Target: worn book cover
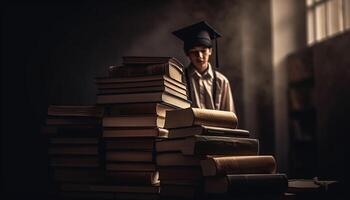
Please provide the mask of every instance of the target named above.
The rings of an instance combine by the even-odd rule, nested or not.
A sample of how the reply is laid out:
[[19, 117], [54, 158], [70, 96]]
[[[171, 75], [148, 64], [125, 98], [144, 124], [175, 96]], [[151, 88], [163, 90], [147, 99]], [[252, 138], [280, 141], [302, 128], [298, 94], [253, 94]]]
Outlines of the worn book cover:
[[167, 111], [166, 115], [166, 119], [165, 128], [172, 128], [187, 127], [197, 125], [216, 126], [214, 127], [230, 128], [234, 129], [237, 128], [238, 120], [234, 112], [215, 110], [195, 108], [186, 108], [184, 109], [175, 110], [171, 111]]

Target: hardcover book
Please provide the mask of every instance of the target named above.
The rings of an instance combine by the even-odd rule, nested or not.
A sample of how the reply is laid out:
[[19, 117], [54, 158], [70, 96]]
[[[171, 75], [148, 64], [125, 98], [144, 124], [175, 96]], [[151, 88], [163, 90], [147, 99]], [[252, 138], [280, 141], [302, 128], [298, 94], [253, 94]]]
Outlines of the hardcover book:
[[257, 156], [223, 156], [219, 157], [211, 156], [207, 156], [207, 159], [201, 160], [201, 164], [203, 176], [224, 176], [230, 174], [272, 174], [276, 172], [276, 162], [273, 156], [267, 155], [261, 155]]
[[229, 128], [233, 129], [237, 128], [238, 120], [234, 112], [215, 110], [204, 109], [194, 108], [186, 108], [177, 110], [167, 111], [166, 116], [165, 128], [171, 128], [188, 127], [197, 125], [216, 126], [216, 127]]
[[184, 138], [172, 139], [159, 139], [156, 143], [156, 149], [159, 153], [163, 152], [180, 151], [185, 155], [228, 155], [226, 156], [233, 155], [239, 156], [248, 155], [259, 155], [259, 142], [257, 139], [245, 138], [231, 137], [211, 136], [195, 135], [188, 137]]
[[240, 174], [238, 175], [227, 175], [223, 177], [206, 178], [205, 183], [204, 189], [206, 193], [227, 193], [231, 195], [246, 194], [282, 194], [287, 191], [288, 187], [288, 180], [286, 174]]

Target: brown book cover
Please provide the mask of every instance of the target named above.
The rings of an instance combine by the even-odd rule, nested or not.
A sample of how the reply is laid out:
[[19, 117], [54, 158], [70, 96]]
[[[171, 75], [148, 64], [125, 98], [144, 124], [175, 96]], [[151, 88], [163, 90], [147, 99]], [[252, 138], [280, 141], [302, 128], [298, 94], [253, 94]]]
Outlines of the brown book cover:
[[135, 164], [135, 162], [119, 162], [117, 163], [106, 163], [106, 170], [109, 171], [153, 171], [151, 172], [156, 171], [156, 164], [154, 163], [139, 163]]
[[180, 152], [166, 152], [162, 153], [158, 153], [156, 159], [157, 165], [160, 166], [199, 166], [200, 164], [200, 158], [196, 156], [188, 156], [184, 155]]
[[185, 108], [187, 109], [182, 109], [170, 111], [167, 111], [166, 116], [165, 128], [171, 128], [188, 127], [198, 125], [214, 126], [216, 127], [229, 128], [233, 129], [237, 128], [238, 120], [234, 112], [215, 110], [204, 109], [194, 108]]
[[276, 173], [276, 162], [273, 156], [267, 155], [259, 155], [257, 156], [220, 156], [222, 157], [209, 156], [205, 159], [200, 161], [202, 169], [203, 176], [224, 176], [228, 174], [269, 174]]
[[183, 82], [183, 75], [184, 75], [182, 67], [179, 66], [174, 63], [167, 61], [163, 63], [154, 63], [156, 64], [148, 63], [141, 63], [135, 64], [129, 63], [123, 66], [115, 67], [111, 69], [110, 67], [109, 72], [109, 76], [112, 77], [129, 77], [138, 76], [159, 75], [166, 75], [180, 82]]
[[146, 93], [142, 93], [120, 94], [116, 94], [98, 95], [97, 98], [97, 103], [100, 104], [107, 104], [128, 103], [138, 103], [157, 102], [162, 102], [175, 106], [182, 108], [187, 108], [191, 106], [191, 102], [187, 99], [182, 98], [166, 92], [148, 92]]
[[113, 94], [130, 93], [134, 93], [151, 92], [164, 91], [183, 98], [187, 98], [187, 94], [186, 90], [175, 85], [173, 85], [167, 82], [164, 82], [164, 85], [154, 86], [131, 87], [125, 88], [101, 88], [99, 89], [97, 94], [99, 95], [108, 94]]
[[161, 152], [181, 151], [185, 155], [248, 155], [259, 155], [259, 142], [257, 139], [247, 138], [230, 137], [212, 136], [195, 135], [184, 138], [180, 138], [170, 139], [166, 138], [162, 139], [158, 139], [156, 142], [156, 151], [160, 153]]
[[195, 199], [196, 196], [200, 190], [199, 191], [199, 187], [188, 185], [168, 185], [162, 184], [160, 193], [161, 199], [164, 199], [169, 197], [177, 199]]
[[106, 154], [106, 159], [107, 161], [120, 162], [150, 162], [154, 161], [153, 151], [107, 151]]
[[159, 176], [161, 181], [162, 179], [162, 182], [166, 180], [200, 180], [203, 178], [201, 168], [197, 166], [181, 166], [179, 167], [159, 167]]
[[183, 71], [183, 64], [176, 59], [177, 58], [166, 56], [123, 56], [123, 64], [125, 65], [129, 65], [148, 64], [152, 64], [167, 63], [171, 63], [179, 67], [179, 70]]
[[230, 195], [246, 194], [250, 194], [254, 193], [254, 195], [259, 194], [282, 194], [287, 191], [288, 187], [288, 180], [286, 174], [239, 174], [237, 175], [227, 175], [223, 177], [206, 178], [204, 186], [204, 191], [207, 193], [226, 193]]
[[107, 116], [103, 118], [103, 127], [155, 127], [164, 128], [165, 118], [159, 116], [153, 115], [126, 115], [124, 116], [113, 116], [111, 117]]
[[104, 128], [103, 133], [103, 138], [121, 138], [128, 137], [132, 138], [143, 137], [165, 137], [168, 135], [168, 131], [167, 129], [157, 128], [152, 128], [136, 127], [128, 128], [124, 127], [126, 128]]
[[133, 171], [108, 171], [106, 175], [108, 180], [110, 183], [119, 184], [135, 184], [150, 185], [154, 185], [158, 183], [159, 183], [159, 173], [156, 171], [152, 172], [148, 171], [141, 171], [137, 172]]
[[[112, 80], [107, 79], [105, 80], [101, 78], [102, 79], [97, 82], [97, 87], [98, 91], [108, 90], [115, 89], [124, 89], [148, 87], [164, 86], [166, 85], [166, 81], [163, 79], [148, 80], [142, 81], [138, 80], [132, 81], [128, 81], [124, 82], [118, 81], [114, 82], [115, 79], [110, 79]], [[102, 82], [103, 83], [98, 83], [100, 82]], [[101, 81], [103, 80], [104, 82]], [[106, 82], [109, 81], [111, 82]]]
[[242, 137], [249, 137], [250, 135], [248, 130], [240, 129], [225, 128], [209, 126], [197, 125], [194, 126], [169, 129], [168, 138], [182, 138], [195, 135], [200, 135], [219, 136]]
[[170, 85], [170, 84], [186, 90], [186, 84], [183, 83], [175, 80], [165, 75], [151, 75], [153, 76], [149, 76], [127, 77], [117, 78], [103, 77], [99, 77], [95, 78], [95, 83], [97, 84], [97, 88], [99, 89], [114, 88], [124, 88], [152, 86], [160, 86], [164, 85], [166, 86]]
[[75, 191], [80, 192], [78, 191], [85, 192], [102, 192], [121, 193], [147, 193], [158, 194], [159, 192], [159, 184], [154, 185], [150, 186], [138, 185], [108, 185], [86, 184], [82, 184], [64, 183], [66, 184], [61, 184], [60, 189], [63, 191]]
[[167, 104], [165, 103], [152, 102], [148, 103], [130, 103], [122, 104], [106, 105], [106, 116], [110, 116], [131, 115], [140, 115], [153, 114], [158, 116], [165, 117], [165, 115], [167, 110], [171, 110], [178, 109], [178, 107]]
[[154, 148], [155, 139], [153, 138], [118, 138], [116, 139], [110, 140], [106, 140], [105, 143], [105, 149], [108, 150], [145, 150], [152, 151]]
[[330, 194], [332, 194], [330, 192], [336, 191], [340, 185], [340, 182], [335, 180], [320, 180], [316, 177], [312, 179], [289, 179], [288, 182], [288, 192], [293, 193], [299, 195], [314, 195], [312, 196], [318, 195], [322, 195], [326, 194], [327, 191], [329, 195]]

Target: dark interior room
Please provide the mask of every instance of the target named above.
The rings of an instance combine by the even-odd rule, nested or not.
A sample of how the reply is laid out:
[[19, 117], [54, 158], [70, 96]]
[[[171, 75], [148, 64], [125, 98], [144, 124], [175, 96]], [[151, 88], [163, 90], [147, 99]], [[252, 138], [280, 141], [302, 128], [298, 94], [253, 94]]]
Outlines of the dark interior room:
[[[130, 0], [108, 2], [90, 1], [54, 2], [12, 2], [2, 3], [1, 66], [1, 187], [3, 199], [21, 199], [25, 198], [48, 199], [52, 182], [49, 175], [49, 161], [47, 137], [41, 133], [46, 118], [49, 105], [95, 105], [97, 89], [94, 78], [107, 76], [109, 66], [121, 66], [123, 56], [164, 56], [175, 57], [185, 66], [189, 65], [189, 60], [183, 50], [182, 43], [171, 33], [176, 29], [204, 20], [213, 25], [223, 35], [218, 41], [219, 45], [220, 71], [229, 80], [234, 97], [236, 114], [239, 120], [238, 127], [249, 131], [253, 137], [259, 139], [260, 154], [274, 155], [277, 165], [277, 172], [286, 173], [289, 179], [317, 179], [346, 181], [349, 174], [347, 148], [349, 137], [348, 123], [350, 108], [350, 0], [262, 0], [204, 0], [179, 1], [173, 0]], [[211, 63], [216, 61], [211, 56]]]

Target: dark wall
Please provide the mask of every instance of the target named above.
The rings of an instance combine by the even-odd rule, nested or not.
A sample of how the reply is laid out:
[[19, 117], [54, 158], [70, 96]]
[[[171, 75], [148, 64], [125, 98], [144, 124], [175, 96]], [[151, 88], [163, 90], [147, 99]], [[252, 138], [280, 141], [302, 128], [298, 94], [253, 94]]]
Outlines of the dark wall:
[[315, 83], [315, 94], [316, 116], [317, 121], [316, 125], [317, 149], [318, 170], [319, 176], [327, 178], [340, 179], [345, 182], [349, 177], [349, 138], [349, 123], [350, 101], [350, 92], [349, 88], [350, 84], [350, 59], [349, 55], [350, 49], [350, 31], [347, 31], [318, 44], [313, 47], [314, 59]]
[[119, 1], [112, 4], [99, 4], [91, 2], [83, 3], [15, 3], [2, 5], [2, 51], [1, 84], [2, 142], [1, 146], [2, 156], [1, 174], [2, 190], [12, 195], [12, 199], [34, 197], [38, 199], [45, 199], [48, 187], [48, 178], [47, 151], [44, 138], [40, 133], [40, 128], [45, 118], [46, 109], [49, 104], [69, 104], [82, 105], [95, 103], [95, 92], [94, 77], [106, 75], [108, 65], [121, 65], [121, 56], [126, 55], [171, 56], [177, 57], [184, 65], [188, 62], [182, 51], [182, 43], [170, 34], [173, 30], [201, 20], [206, 20], [220, 31], [224, 36], [220, 41], [221, 71], [228, 74], [235, 95], [238, 117], [242, 112], [243, 108], [241, 83], [242, 81], [240, 65], [240, 42], [237, 32], [240, 20], [236, 18], [239, 8], [234, 1], [159, 1]]

